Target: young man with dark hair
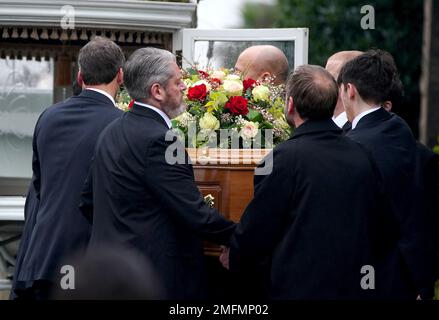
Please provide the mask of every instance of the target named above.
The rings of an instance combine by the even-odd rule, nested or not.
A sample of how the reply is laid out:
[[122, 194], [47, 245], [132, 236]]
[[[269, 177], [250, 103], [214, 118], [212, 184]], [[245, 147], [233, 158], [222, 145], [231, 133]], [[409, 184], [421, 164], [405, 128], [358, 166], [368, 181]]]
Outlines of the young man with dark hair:
[[371, 50], [345, 64], [339, 74], [340, 93], [348, 118], [352, 123], [352, 130], [348, 132], [347, 136], [365, 146], [371, 153], [376, 162], [383, 179], [383, 190], [387, 198], [387, 208], [380, 218], [382, 230], [378, 237], [377, 244], [382, 252], [374, 264], [376, 279], [376, 292], [379, 299], [414, 299], [419, 296], [425, 299], [431, 299], [433, 295], [433, 245], [425, 212], [419, 212], [419, 199], [415, 179], [417, 149], [415, 140], [407, 124], [397, 115], [387, 112], [382, 106], [389, 98], [399, 79], [393, 58], [389, 53], [379, 50]]
[[[352, 50], [354, 51], [341, 51], [334, 54], [328, 58], [325, 68], [333, 76], [336, 81], [340, 71], [343, 65], [348, 61], [362, 54], [364, 52]], [[347, 118], [342, 101], [339, 96], [334, 112], [332, 120], [341, 128], [345, 131], [350, 130], [351, 125]]]
[[79, 65], [78, 82], [83, 84], [82, 93], [67, 100], [53, 105], [44, 111], [37, 122], [33, 139], [33, 177], [31, 189], [34, 193], [37, 206], [26, 216], [24, 240], [20, 247], [17, 259], [20, 263], [15, 273], [14, 282], [15, 293], [18, 299], [48, 299], [53, 291], [59, 289], [61, 274], [61, 261], [69, 263], [68, 257], [84, 251], [89, 240], [90, 226], [79, 210], [80, 195], [91, 163], [93, 149], [99, 133], [112, 121], [120, 116], [123, 112], [116, 108], [114, 98], [122, 81], [124, 57], [122, 50], [113, 42], [105, 38], [97, 37], [81, 49], [79, 55]]

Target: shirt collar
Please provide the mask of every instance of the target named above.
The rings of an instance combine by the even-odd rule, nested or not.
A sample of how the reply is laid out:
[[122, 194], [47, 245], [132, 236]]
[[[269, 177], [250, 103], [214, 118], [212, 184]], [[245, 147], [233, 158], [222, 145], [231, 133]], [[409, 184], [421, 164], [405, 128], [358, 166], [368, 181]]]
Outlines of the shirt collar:
[[360, 120], [365, 116], [380, 109], [382, 107], [377, 107], [366, 110], [355, 117], [352, 123], [352, 130], [354, 130]]
[[308, 120], [306, 121], [294, 130], [291, 138], [289, 139], [295, 139], [300, 136], [308, 134], [316, 133], [317, 132], [327, 132], [331, 131], [336, 132], [341, 134], [342, 130], [329, 118], [325, 119], [317, 120]]
[[333, 117], [332, 119], [339, 128], [343, 128], [343, 127], [346, 123], [348, 121], [347, 117], [346, 112], [341, 112], [337, 117]]
[[158, 113], [165, 121], [169, 129], [173, 128], [172, 127], [172, 124], [168, 116], [161, 110], [151, 105], [146, 104], [135, 101], [136, 104], [147, 108], [152, 110]]
[[106, 91], [94, 88], [86, 88], [84, 89], [89, 90], [97, 92], [105, 96], [111, 100], [114, 105], [116, 105], [114, 98], [109, 94]]

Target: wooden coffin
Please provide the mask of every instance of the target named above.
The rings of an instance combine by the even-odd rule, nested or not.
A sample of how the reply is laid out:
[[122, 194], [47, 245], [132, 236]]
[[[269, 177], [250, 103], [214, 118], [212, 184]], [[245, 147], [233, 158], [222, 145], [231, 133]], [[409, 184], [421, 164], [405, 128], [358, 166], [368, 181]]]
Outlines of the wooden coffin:
[[[241, 215], [253, 196], [253, 182], [254, 170], [257, 165], [272, 149], [194, 149], [188, 148], [187, 150], [192, 162], [196, 181], [199, 188], [203, 195], [212, 195], [214, 199], [214, 205], [226, 218], [236, 222], [240, 220]], [[206, 243], [205, 248], [206, 255], [211, 255], [218, 256], [220, 251], [219, 247], [212, 244]]]

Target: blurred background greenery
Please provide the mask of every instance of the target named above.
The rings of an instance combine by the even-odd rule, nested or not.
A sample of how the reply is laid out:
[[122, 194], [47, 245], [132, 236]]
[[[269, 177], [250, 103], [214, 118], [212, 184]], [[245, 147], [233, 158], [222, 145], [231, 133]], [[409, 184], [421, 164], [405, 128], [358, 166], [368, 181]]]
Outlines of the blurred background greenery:
[[[244, 28], [266, 28], [277, 27], [281, 28], [298, 27], [306, 27], [310, 28], [309, 49], [309, 63], [324, 66], [328, 57], [337, 51], [348, 50], [359, 50], [363, 51], [373, 48], [384, 49], [393, 55], [400, 72], [405, 89], [405, 98], [398, 110], [394, 110], [406, 120], [417, 138], [419, 130], [420, 90], [419, 80], [421, 72], [423, 25], [423, 0], [402, 1], [392, 0], [371, 0], [366, 3], [362, 3], [357, 0], [276, 0], [274, 4], [268, 4], [246, 3], [243, 8]], [[375, 30], [365, 30], [361, 28], [360, 22], [364, 15], [359, 11], [363, 5], [372, 5], [375, 9]]]

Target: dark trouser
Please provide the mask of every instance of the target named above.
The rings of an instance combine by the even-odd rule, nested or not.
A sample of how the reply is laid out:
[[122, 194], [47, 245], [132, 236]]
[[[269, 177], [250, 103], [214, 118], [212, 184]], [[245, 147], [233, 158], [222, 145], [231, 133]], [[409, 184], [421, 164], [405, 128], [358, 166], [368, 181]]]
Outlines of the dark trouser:
[[48, 300], [52, 298], [54, 290], [53, 283], [49, 281], [45, 280], [37, 280], [33, 282], [33, 286], [28, 288], [22, 289], [15, 289], [15, 294], [14, 300], [38, 301], [43, 300]]

